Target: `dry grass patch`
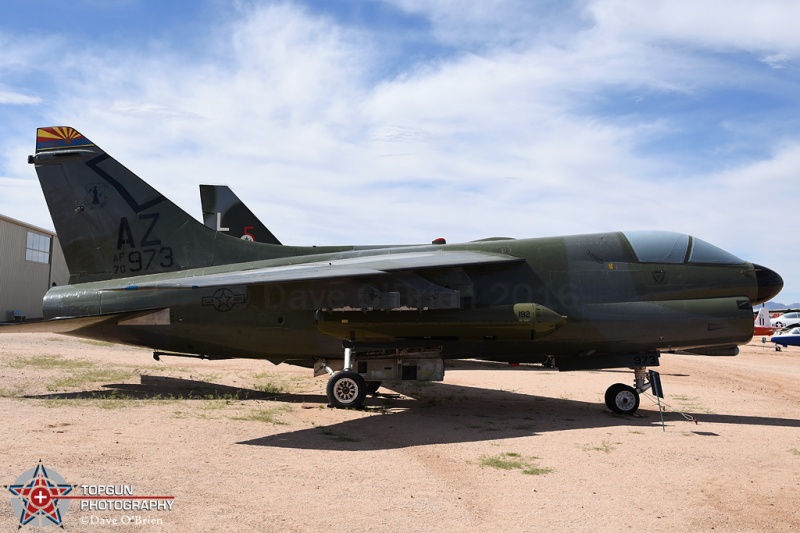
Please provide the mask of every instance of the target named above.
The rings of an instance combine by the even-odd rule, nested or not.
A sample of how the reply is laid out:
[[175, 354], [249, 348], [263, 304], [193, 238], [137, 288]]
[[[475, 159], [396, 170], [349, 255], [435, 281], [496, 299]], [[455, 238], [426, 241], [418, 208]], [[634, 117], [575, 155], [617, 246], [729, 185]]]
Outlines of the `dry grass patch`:
[[480, 457], [480, 465], [493, 468], [505, 470], [521, 470], [523, 474], [530, 475], [541, 475], [550, 473], [554, 470], [550, 468], [539, 467], [533, 462], [540, 459], [535, 456], [530, 456], [526, 457], [514, 452], [506, 452], [498, 455], [492, 456], [485, 455]]
[[291, 411], [291, 407], [285, 405], [281, 405], [275, 407], [255, 410], [241, 416], [232, 417], [234, 420], [249, 421], [253, 421], [277, 425], [288, 425], [288, 423], [279, 419], [280, 415]]
[[586, 445], [581, 448], [585, 451], [597, 451], [607, 453], [609, 453], [614, 450], [614, 448], [611, 443], [610, 443], [605, 440], [603, 440], [601, 444], [597, 446], [590, 445]]

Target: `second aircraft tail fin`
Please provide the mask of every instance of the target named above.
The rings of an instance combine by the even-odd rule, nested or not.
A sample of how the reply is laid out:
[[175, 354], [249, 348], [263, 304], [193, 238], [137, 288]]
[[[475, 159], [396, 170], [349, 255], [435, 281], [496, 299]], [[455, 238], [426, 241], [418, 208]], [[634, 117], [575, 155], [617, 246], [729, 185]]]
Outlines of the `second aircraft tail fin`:
[[246, 240], [277, 245], [282, 244], [274, 235], [250, 210], [229, 187], [222, 185], [200, 185], [201, 202], [204, 222], [206, 226], [216, 231], [223, 232], [234, 237]]

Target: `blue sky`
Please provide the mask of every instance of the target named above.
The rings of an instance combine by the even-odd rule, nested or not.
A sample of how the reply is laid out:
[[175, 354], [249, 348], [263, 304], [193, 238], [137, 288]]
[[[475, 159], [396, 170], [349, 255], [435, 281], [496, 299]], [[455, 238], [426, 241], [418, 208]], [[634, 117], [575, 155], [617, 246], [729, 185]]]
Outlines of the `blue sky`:
[[453, 242], [499, 235], [517, 238], [631, 229], [662, 229], [690, 233], [781, 273], [787, 284], [778, 301], [800, 303], [800, 249], [793, 215], [800, 198], [800, 31], [800, 4], [778, 1], [598, 1], [457, 0], [250, 1], [4, 0], [0, 16], [0, 214], [52, 228], [33, 170], [25, 161], [34, 148], [35, 127], [65, 124], [76, 128], [199, 219], [198, 183], [229, 184], [283, 242], [294, 244], [415, 243], [443, 236]]

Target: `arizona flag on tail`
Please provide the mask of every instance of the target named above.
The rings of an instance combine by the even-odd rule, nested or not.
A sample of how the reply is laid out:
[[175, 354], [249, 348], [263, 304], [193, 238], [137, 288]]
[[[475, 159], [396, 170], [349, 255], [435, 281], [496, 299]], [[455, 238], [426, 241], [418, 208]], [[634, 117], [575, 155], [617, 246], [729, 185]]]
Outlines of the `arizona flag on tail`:
[[48, 127], [37, 129], [37, 136], [36, 149], [37, 153], [41, 151], [69, 147], [69, 148], [81, 146], [91, 146], [93, 143], [72, 127]]

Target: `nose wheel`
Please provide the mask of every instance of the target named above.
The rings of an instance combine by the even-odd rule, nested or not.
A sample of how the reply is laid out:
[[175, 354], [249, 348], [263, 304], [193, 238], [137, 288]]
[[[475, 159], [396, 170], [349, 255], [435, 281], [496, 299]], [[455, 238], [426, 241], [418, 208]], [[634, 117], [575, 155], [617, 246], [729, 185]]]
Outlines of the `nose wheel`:
[[639, 393], [632, 387], [621, 383], [617, 383], [609, 387], [605, 394], [605, 403], [610, 410], [616, 413], [625, 415], [634, 413], [638, 408], [640, 404], [640, 400]]
[[[649, 376], [646, 367], [634, 367], [634, 387], [619, 383], [610, 386], [605, 393], [605, 402], [607, 407], [612, 411], [619, 414], [628, 415], [632, 415], [638, 410], [640, 403], [640, 393], [644, 392], [652, 388], [655, 394], [663, 397], [661, 391], [660, 380], [658, 380], [656, 372], [650, 372]], [[657, 388], [655, 388], [651, 379], [656, 380]]]

